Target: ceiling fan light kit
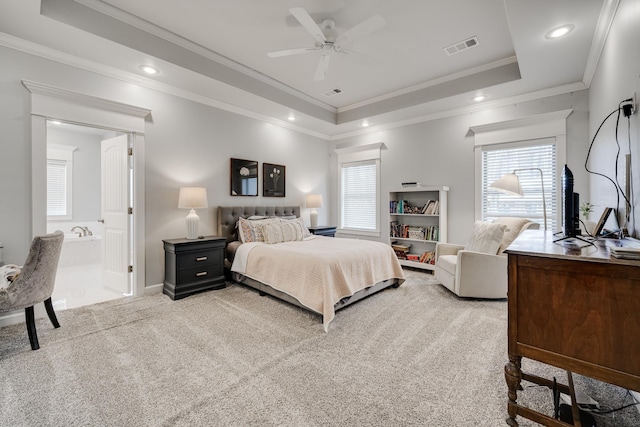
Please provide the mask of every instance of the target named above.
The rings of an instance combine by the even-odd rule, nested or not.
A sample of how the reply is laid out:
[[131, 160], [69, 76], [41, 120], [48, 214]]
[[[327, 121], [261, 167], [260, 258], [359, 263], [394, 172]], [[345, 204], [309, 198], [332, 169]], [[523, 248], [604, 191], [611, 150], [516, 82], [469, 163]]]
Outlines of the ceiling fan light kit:
[[268, 52], [267, 55], [272, 58], [287, 56], [317, 51], [321, 51], [321, 56], [317, 66], [314, 78], [317, 81], [324, 80], [327, 74], [330, 58], [335, 52], [348, 53], [343, 46], [359, 38], [369, 34], [385, 26], [386, 22], [381, 16], [376, 15], [356, 25], [342, 34], [337, 35], [335, 29], [335, 21], [332, 19], [324, 19], [319, 26], [305, 9], [298, 7], [296, 8], [291, 8], [290, 12], [298, 21], [315, 39], [315, 47], [311, 48], [295, 48]]

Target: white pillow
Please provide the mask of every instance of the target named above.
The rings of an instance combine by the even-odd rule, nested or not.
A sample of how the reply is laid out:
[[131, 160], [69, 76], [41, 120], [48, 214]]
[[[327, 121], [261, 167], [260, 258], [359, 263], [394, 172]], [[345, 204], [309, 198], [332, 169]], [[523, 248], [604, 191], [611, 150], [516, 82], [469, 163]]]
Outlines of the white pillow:
[[283, 220], [279, 222], [271, 222], [262, 224], [262, 234], [264, 238], [264, 242], [269, 244], [293, 241], [299, 241], [304, 239], [304, 225], [301, 221], [295, 220]]
[[267, 219], [251, 220], [240, 217], [238, 221], [238, 235], [239, 239], [242, 243], [255, 242], [264, 242], [264, 237], [262, 233], [262, 224], [273, 222], [279, 222], [279, 219]]
[[507, 227], [503, 224], [492, 223], [480, 221], [475, 221], [473, 231], [464, 249], [467, 250], [484, 253], [495, 255], [498, 253], [504, 234], [504, 232]]
[[304, 223], [303, 219], [294, 216], [293, 218], [283, 217], [281, 217], [281, 221], [286, 222], [284, 223], [291, 222], [296, 223], [301, 228], [303, 235], [303, 239], [312, 235]]
[[502, 253], [516, 238], [520, 233], [522, 229], [527, 223], [531, 222], [528, 218], [506, 217], [494, 219], [493, 223], [499, 224], [503, 224], [507, 226], [498, 253]]

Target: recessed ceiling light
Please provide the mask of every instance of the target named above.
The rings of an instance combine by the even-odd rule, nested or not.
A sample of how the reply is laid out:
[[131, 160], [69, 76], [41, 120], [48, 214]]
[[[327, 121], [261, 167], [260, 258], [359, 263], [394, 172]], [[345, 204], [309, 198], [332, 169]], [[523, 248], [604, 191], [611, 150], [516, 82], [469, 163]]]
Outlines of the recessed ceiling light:
[[159, 72], [160, 71], [156, 68], [152, 66], [148, 65], [142, 65], [138, 68], [144, 72], [151, 75], [158, 74]]
[[361, 125], [363, 127], [368, 127], [369, 125], [368, 121], [366, 120], [364, 120]]
[[60, 125], [61, 123], [60, 121], [56, 120], [50, 120], [49, 122], [52, 124], [56, 125]]
[[290, 113], [288, 117], [288, 120], [291, 121], [295, 121], [296, 119], [295, 115], [292, 113]]
[[545, 38], [550, 39], [555, 39], [563, 36], [566, 35], [572, 31], [575, 27], [575, 26], [571, 24], [566, 24], [568, 25], [563, 25], [552, 29], [548, 31], [545, 35]]
[[472, 98], [473, 101], [478, 102], [485, 100], [486, 97], [483, 95], [477, 95]]

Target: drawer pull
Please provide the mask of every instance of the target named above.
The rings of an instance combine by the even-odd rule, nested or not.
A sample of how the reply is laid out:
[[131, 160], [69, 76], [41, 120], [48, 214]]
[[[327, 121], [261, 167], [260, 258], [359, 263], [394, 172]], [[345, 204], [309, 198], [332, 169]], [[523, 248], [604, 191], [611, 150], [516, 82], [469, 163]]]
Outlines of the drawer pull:
[[196, 258], [196, 261], [205, 261], [209, 258], [206, 256], [202, 256], [204, 257], [200, 257]]
[[198, 277], [205, 276], [209, 273], [205, 272], [198, 272], [200, 273], [196, 273], [197, 278]]

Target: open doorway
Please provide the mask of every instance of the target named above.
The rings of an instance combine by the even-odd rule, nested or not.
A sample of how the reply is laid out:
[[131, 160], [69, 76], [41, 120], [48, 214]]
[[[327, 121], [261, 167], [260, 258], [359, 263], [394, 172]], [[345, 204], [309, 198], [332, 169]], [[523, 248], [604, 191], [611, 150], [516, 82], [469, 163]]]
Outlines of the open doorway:
[[[92, 127], [47, 120], [47, 232], [62, 230], [65, 234], [52, 300], [55, 310], [72, 308], [118, 298], [131, 294], [131, 276], [126, 269], [131, 263], [128, 244], [125, 250], [125, 258], [120, 267], [123, 278], [126, 282], [116, 289], [105, 279], [105, 265], [112, 265], [104, 254], [113, 251], [105, 251], [104, 198], [104, 157], [101, 146], [105, 140], [121, 137], [126, 142], [123, 150], [127, 151], [127, 138], [125, 133]], [[117, 171], [124, 176], [116, 180], [125, 183], [125, 204], [130, 207], [133, 164], [124, 153], [123, 164]], [[131, 236], [133, 224], [129, 217], [125, 222], [126, 235]]]

